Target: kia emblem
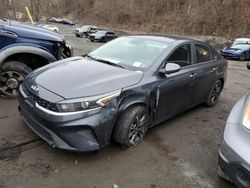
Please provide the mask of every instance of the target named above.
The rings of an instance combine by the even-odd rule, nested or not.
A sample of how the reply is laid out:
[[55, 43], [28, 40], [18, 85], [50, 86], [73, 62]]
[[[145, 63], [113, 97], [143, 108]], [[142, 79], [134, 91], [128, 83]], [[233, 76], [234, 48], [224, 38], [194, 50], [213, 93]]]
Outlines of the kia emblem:
[[33, 91], [38, 91], [39, 90], [38, 86], [35, 85], [31, 85], [31, 89], [35, 90]]

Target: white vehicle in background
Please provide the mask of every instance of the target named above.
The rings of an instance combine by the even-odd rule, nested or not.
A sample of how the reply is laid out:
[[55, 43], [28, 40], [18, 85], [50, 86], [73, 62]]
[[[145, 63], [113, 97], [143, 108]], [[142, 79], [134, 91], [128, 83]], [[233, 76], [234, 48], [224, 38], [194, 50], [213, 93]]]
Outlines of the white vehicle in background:
[[81, 37], [85, 36], [86, 37], [93, 33], [97, 32], [98, 31], [98, 27], [91, 25], [85, 25], [80, 28], [76, 28], [74, 32], [76, 36], [77, 37]]
[[57, 32], [59, 32], [59, 28], [55, 26], [51, 25], [43, 24], [39, 23], [35, 25], [37, 27], [49, 30], [55, 32], [59, 33]]
[[250, 38], [236, 38], [238, 39], [234, 39], [236, 40], [234, 41], [232, 46], [236, 45], [237, 44], [250, 44]]

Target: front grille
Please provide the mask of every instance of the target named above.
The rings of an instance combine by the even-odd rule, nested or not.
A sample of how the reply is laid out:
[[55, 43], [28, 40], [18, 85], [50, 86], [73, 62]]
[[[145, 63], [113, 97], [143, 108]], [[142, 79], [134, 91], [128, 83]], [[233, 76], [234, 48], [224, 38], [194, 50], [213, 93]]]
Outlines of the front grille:
[[45, 108], [52, 111], [57, 112], [58, 112], [58, 109], [56, 105], [55, 104], [41, 98], [28, 91], [25, 87], [22, 87], [23, 90], [25, 94], [35, 102], [37, 103], [44, 108]]
[[49, 142], [53, 141], [52, 140], [52, 138], [50, 134], [45, 128], [40, 125], [26, 114], [25, 116], [24, 114], [24, 119], [30, 128], [37, 134], [45, 140]]

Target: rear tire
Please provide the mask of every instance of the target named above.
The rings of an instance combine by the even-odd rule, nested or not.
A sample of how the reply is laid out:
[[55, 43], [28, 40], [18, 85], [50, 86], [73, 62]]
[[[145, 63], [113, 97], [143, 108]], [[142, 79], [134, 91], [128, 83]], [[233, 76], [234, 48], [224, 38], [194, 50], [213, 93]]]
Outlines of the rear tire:
[[30, 68], [26, 65], [20, 62], [16, 61], [11, 61], [4, 63], [1, 68], [0, 77], [0, 92], [5, 96], [8, 98], [14, 98], [17, 96], [17, 92], [20, 85], [24, 79], [32, 70], [31, 68]]
[[138, 145], [143, 139], [146, 134], [147, 131], [149, 126], [149, 114], [147, 110], [144, 106], [140, 105], [138, 105], [132, 107], [128, 109], [123, 113], [122, 114], [118, 120], [117, 124], [114, 131], [114, 140], [119, 143], [125, 148], [132, 148]]
[[219, 99], [222, 89], [222, 82], [219, 80], [217, 80], [211, 90], [208, 97], [206, 104], [209, 107], [211, 107], [216, 105]]

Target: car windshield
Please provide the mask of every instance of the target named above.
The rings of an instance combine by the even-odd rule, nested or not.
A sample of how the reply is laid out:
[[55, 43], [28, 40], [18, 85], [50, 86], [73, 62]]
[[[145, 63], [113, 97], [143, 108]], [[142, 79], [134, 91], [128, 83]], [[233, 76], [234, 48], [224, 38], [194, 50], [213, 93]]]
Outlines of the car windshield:
[[136, 70], [145, 70], [149, 68], [154, 62], [163, 52], [169, 45], [169, 43], [157, 41], [152, 40], [138, 37], [122, 37], [115, 40], [95, 50], [87, 55], [96, 59], [100, 59], [108, 61], [122, 66], [129, 69]]
[[9, 20], [5, 19], [0, 19], [0, 25], [8, 25], [9, 24]]
[[250, 45], [244, 44], [235, 44], [237, 45], [233, 45], [231, 48], [243, 50], [246, 50], [250, 48]]

